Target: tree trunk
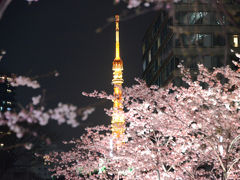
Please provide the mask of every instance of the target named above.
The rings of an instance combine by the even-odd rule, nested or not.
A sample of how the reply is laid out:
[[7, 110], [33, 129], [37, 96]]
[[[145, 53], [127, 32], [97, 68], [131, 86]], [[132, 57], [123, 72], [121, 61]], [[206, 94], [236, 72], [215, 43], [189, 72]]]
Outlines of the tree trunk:
[[157, 180], [160, 180], [160, 173], [158, 169], [156, 170], [157, 172], [157, 178], [158, 176]]
[[221, 180], [227, 180], [227, 172], [223, 172], [222, 175]]

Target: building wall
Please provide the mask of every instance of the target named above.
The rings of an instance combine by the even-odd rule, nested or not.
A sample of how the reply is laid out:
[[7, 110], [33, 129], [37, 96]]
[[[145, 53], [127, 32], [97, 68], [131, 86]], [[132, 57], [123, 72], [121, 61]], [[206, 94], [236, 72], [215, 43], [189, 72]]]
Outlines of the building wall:
[[15, 88], [11, 86], [10, 82], [12, 78], [10, 75], [0, 74], [0, 112], [11, 111], [13, 110], [15, 103]]
[[[209, 68], [223, 66], [231, 63], [232, 57], [230, 49], [233, 49], [238, 52], [239, 51], [240, 35], [239, 29], [236, 28], [236, 24], [233, 24], [232, 20], [216, 7], [219, 4], [213, 5], [211, 1], [182, 0], [178, 3], [174, 4], [173, 8], [169, 11], [160, 11], [146, 33], [143, 40], [143, 77], [149, 85], [152, 84], [156, 84], [163, 86], [175, 78], [179, 73], [177, 70], [177, 65], [181, 62], [193, 71], [196, 71], [198, 62]], [[224, 5], [230, 9], [231, 8], [237, 10], [237, 6], [228, 1]], [[238, 5], [238, 12], [240, 8], [240, 5]], [[168, 14], [174, 14], [171, 16]]]

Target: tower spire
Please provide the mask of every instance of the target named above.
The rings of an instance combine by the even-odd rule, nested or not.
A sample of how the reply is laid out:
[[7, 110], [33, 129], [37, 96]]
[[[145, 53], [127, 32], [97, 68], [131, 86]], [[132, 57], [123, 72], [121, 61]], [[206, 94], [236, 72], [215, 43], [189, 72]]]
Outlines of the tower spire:
[[115, 29], [116, 33], [116, 52], [115, 59], [120, 59], [120, 50], [119, 35], [119, 15], [116, 15], [115, 17], [116, 31]]

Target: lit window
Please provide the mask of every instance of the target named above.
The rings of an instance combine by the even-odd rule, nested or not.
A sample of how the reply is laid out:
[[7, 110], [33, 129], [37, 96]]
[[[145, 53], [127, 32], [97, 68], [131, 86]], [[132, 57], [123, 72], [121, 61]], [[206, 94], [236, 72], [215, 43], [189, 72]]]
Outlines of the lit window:
[[7, 104], [11, 104], [11, 102], [7, 101]]
[[192, 12], [188, 13], [189, 17], [189, 22], [187, 23], [192, 24], [209, 24], [210, 22], [210, 14], [207, 12]]
[[9, 107], [6, 109], [9, 111], [12, 109]]
[[8, 89], [7, 90], [8, 93], [12, 92], [12, 90]]
[[1, 105], [0, 108], [1, 112], [3, 109], [3, 107]]
[[8, 78], [7, 76], [7, 80], [10, 81], [13, 79], [9, 77]]
[[148, 58], [148, 62], [151, 62], [151, 50], [149, 50]]
[[239, 44], [238, 35], [233, 35], [233, 47], [239, 47]]

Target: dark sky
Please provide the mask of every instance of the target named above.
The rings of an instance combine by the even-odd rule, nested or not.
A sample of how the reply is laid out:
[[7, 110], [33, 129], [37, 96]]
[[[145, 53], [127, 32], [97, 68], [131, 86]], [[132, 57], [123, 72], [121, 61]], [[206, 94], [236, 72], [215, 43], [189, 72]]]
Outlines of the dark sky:
[[[43, 88], [47, 90], [46, 99], [47, 106], [51, 107], [56, 106], [57, 102], [71, 103], [79, 107], [83, 107], [93, 103], [98, 102], [98, 100], [81, 96], [82, 91], [104, 90], [110, 93], [112, 92], [112, 62], [114, 58], [115, 40], [114, 24], [111, 24], [100, 33], [94, 33], [97, 28], [106, 25], [107, 19], [122, 11], [127, 8], [123, 4], [119, 6], [113, 5], [113, 0], [40, 0], [36, 3], [29, 4], [23, 0], [13, 0], [0, 22], [0, 49], [5, 49], [7, 54], [1, 62], [0, 69], [20, 75], [31, 76], [46, 74], [56, 69], [60, 74], [58, 78], [53, 77], [43, 78], [39, 80]], [[144, 33], [153, 19], [155, 13], [153, 12], [126, 21], [120, 22], [120, 38], [121, 56], [124, 62], [124, 74], [125, 86], [131, 85], [134, 81], [134, 77], [140, 77], [142, 68], [141, 61], [141, 43]], [[99, 124], [109, 122], [110, 118], [105, 115], [103, 110], [105, 104], [97, 107], [97, 111], [84, 123], [91, 124], [97, 123]], [[78, 136], [81, 127], [74, 130], [65, 126], [61, 126], [58, 131], [63, 132], [67, 137]], [[21, 89], [17, 90], [17, 101], [29, 101], [31, 93], [25, 89]], [[30, 91], [37, 95], [40, 91]]]

